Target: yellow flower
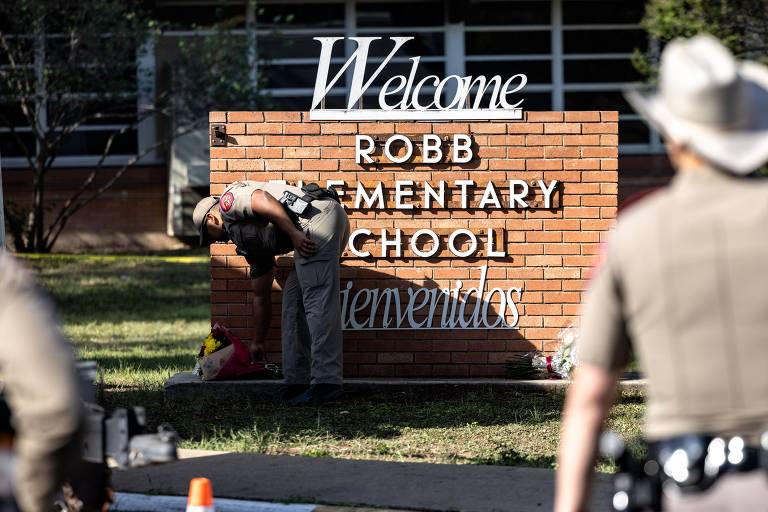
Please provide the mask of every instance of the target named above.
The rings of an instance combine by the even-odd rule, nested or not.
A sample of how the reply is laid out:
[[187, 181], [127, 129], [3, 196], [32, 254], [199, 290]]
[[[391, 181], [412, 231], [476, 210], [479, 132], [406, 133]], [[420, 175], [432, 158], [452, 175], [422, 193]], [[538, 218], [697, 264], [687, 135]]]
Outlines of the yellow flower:
[[220, 341], [215, 339], [210, 333], [205, 339], [203, 343], [204, 348], [203, 355], [205, 356], [209, 355], [219, 349], [223, 345]]

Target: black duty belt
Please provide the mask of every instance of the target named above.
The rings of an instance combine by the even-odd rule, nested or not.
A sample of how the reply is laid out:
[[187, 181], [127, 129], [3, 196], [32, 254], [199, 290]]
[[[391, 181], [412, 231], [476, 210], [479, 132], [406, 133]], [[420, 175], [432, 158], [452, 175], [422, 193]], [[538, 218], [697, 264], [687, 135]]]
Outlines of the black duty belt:
[[695, 493], [709, 489], [722, 475], [759, 470], [768, 470], [768, 431], [762, 435], [759, 446], [748, 446], [740, 436], [727, 437], [702, 434], [690, 434], [647, 443], [647, 457], [635, 458], [619, 435], [608, 432], [601, 437], [600, 447], [602, 454], [614, 459], [620, 468], [614, 478], [613, 508], [619, 511], [661, 511], [662, 490], [673, 487], [684, 493]]
[[305, 194], [301, 196], [289, 191], [285, 191], [279, 201], [290, 214], [301, 217], [307, 217], [310, 212], [310, 205], [315, 200], [320, 200], [331, 199], [340, 203], [339, 197], [336, 191], [330, 188], [322, 188], [314, 183], [303, 185], [302, 190]]

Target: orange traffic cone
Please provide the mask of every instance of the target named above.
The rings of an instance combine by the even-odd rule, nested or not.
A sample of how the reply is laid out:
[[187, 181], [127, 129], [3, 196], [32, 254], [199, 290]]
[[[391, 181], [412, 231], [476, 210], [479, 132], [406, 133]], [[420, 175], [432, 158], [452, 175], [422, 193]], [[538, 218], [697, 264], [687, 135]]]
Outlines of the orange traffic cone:
[[212, 486], [210, 480], [206, 478], [193, 478], [190, 483], [186, 512], [214, 512]]

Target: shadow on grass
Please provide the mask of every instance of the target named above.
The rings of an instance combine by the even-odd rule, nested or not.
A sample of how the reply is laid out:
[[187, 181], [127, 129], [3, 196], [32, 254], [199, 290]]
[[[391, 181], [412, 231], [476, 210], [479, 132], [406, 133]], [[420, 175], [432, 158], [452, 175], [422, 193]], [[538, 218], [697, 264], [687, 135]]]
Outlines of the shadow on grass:
[[[353, 458], [378, 458], [540, 466], [552, 466], [563, 399], [558, 393], [470, 391], [418, 391], [352, 396], [348, 401], [321, 408], [290, 408], [258, 396], [199, 397], [190, 403], [165, 403], [161, 387], [163, 379], [175, 371], [192, 369], [196, 344], [205, 334], [209, 318], [209, 266], [202, 258], [85, 257], [48, 256], [30, 260], [58, 304], [67, 327], [79, 349], [107, 371], [106, 405], [119, 406], [145, 406], [151, 427], [168, 422], [180, 432], [186, 446], [267, 453], [286, 453]], [[623, 413], [617, 414], [617, 424], [634, 424], [642, 397], [624, 397]]]
[[116, 370], [126, 368], [130, 368], [144, 370], [153, 370], [168, 369], [173, 370], [194, 368], [195, 360], [194, 355], [190, 350], [190, 354], [185, 356], [175, 355], [161, 355], [153, 354], [149, 356], [121, 355], [119, 354], [106, 356], [100, 355], [94, 358], [98, 363], [99, 367], [104, 370]]
[[[519, 466], [554, 468], [563, 399], [562, 394], [526, 392], [468, 392], [437, 395], [414, 393], [380, 393], [352, 398], [344, 402], [319, 408], [292, 408], [260, 397], [232, 396], [181, 403], [165, 403], [162, 392], [143, 389], [120, 388], [107, 391], [106, 400], [110, 405], [139, 404], [146, 406], [150, 424], [170, 423], [176, 428], [187, 446], [198, 446], [207, 449], [278, 454], [296, 454], [319, 457], [361, 458]], [[639, 436], [640, 406], [632, 404], [643, 398], [636, 393], [623, 393], [611, 417], [620, 423], [610, 426], [629, 438]], [[616, 469], [608, 461], [602, 461], [602, 472]]]
[[645, 402], [645, 397], [642, 393], [636, 392], [632, 393], [628, 392], [623, 392], [620, 397], [622, 404], [643, 405]]
[[170, 321], [178, 319], [207, 319], [209, 314], [209, 266], [207, 262], [180, 263], [161, 259], [121, 257], [117, 258], [87, 257], [52, 258], [27, 260], [36, 271], [44, 287], [49, 290], [66, 321], [94, 321], [103, 322], [133, 320], [144, 321], [159, 320]]
[[537, 425], [559, 421], [563, 398], [557, 394], [531, 393], [454, 393], [447, 395], [408, 393], [379, 393], [367, 396], [359, 396], [338, 404], [331, 404], [321, 408], [307, 407], [297, 408], [248, 396], [224, 397], [214, 400], [203, 397], [192, 403], [164, 403], [162, 393], [121, 388], [107, 391], [106, 397], [110, 404], [137, 404], [141, 399], [151, 412], [150, 421], [154, 423], [169, 422], [187, 439], [197, 440], [214, 437], [223, 431], [252, 430], [289, 439], [321, 433], [336, 439], [373, 438], [392, 439], [411, 429], [455, 428], [514, 424]]
[[467, 461], [474, 464], [514, 466], [520, 466], [550, 468], [554, 467], [556, 462], [556, 455], [534, 455], [520, 451], [506, 443], [498, 443], [496, 455], [491, 457], [486, 457], [472, 458]]

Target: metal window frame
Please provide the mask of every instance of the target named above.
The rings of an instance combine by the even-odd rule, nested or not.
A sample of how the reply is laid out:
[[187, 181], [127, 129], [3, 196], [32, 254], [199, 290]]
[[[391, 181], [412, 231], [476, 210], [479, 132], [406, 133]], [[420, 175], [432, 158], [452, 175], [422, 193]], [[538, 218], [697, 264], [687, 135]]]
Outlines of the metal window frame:
[[[98, 163], [101, 157], [97, 156], [76, 156], [60, 156], [56, 158], [53, 168], [80, 168], [95, 167]], [[6, 169], [15, 169], [28, 168], [29, 164], [26, 158], [22, 157], [2, 157], [2, 163]], [[107, 157], [102, 164], [102, 167], [113, 167], [125, 165], [128, 160], [136, 155], [112, 155]], [[161, 165], [164, 161], [146, 162], [142, 159], [139, 165], [146, 166], [157, 165]]]
[[552, 30], [553, 26], [552, 24], [536, 24], [524, 25], [517, 24], [513, 25], [465, 25], [465, 32], [524, 32], [539, 31], [544, 32]]
[[[551, 0], [553, 7], [553, 21], [555, 12], [558, 11], [559, 19], [560, 44], [566, 31], [634, 30], [642, 29], [641, 24], [619, 23], [591, 24], [568, 24], [562, 23], [562, 2], [568, 0]], [[636, 84], [632, 82], [597, 82], [591, 83], [565, 82], [564, 78], [559, 93], [563, 98], [562, 109], [564, 109], [564, 100], [566, 92], [620, 92]], [[564, 76], [564, 61], [622, 60], [631, 58], [633, 54], [625, 52], [593, 53], [565, 53], [561, 45], [559, 53], [553, 60], [557, 59], [560, 72]], [[647, 143], [629, 143], [623, 144], [619, 140], [619, 154], [658, 154], [664, 152], [663, 146], [659, 143], [659, 135], [653, 128], [649, 128], [649, 139]], [[642, 119], [638, 114], [620, 114], [618, 119], [632, 121]]]
[[[563, 0], [549, 0], [551, 9], [551, 24], [467, 25], [463, 22], [450, 24], [446, 18], [444, 25], [413, 27], [357, 27], [357, 5], [377, 2], [381, 0], [259, 0], [265, 4], [344, 4], [344, 25], [337, 27], [309, 28], [287, 27], [278, 29], [281, 35], [332, 35], [345, 36], [405, 33], [419, 33], [444, 34], [444, 55], [422, 56], [422, 62], [444, 62], [447, 74], [464, 75], [468, 62], [502, 62], [549, 61], [551, 66], [551, 83], [529, 84], [525, 89], [531, 92], [551, 92], [553, 110], [564, 110], [566, 92], [601, 91], [619, 91], [633, 84], [627, 82], [567, 83], [564, 78], [564, 61], [595, 60], [617, 60], [630, 58], [632, 54], [623, 52], [566, 54], [563, 49], [563, 31], [626, 30], [636, 30], [642, 28], [637, 24], [614, 23], [610, 24], [563, 24]], [[552, 51], [540, 54], [466, 55], [466, 34], [486, 32], [535, 32], [550, 32]], [[620, 144], [622, 154], [663, 153], [663, 146], [657, 132], [651, 130], [649, 144]], [[149, 118], [137, 126], [139, 152], [156, 142], [157, 135], [156, 122]], [[255, 63], [258, 67], [302, 65], [314, 65], [317, 59], [309, 57], [260, 60]], [[309, 99], [313, 92], [313, 88], [264, 88], [264, 93], [275, 98], [305, 96]], [[95, 165], [98, 156], [58, 156], [55, 167], [71, 167]], [[211, 35], [215, 30], [168, 30], [161, 37], [189, 37]], [[232, 30], [235, 34], [263, 36], [274, 35], [274, 29], [255, 26]], [[155, 51], [147, 51], [137, 61], [138, 69], [155, 70]], [[26, 159], [19, 157], [7, 157], [2, 159], [7, 168], [27, 166]], [[163, 5], [201, 5], [212, 2], [207, 0], [168, 0]], [[346, 41], [345, 56], [332, 59], [332, 63], [344, 63], [354, 50], [352, 41]], [[123, 125], [91, 125], [82, 127], [81, 131], [95, 131], [118, 128]], [[142, 159], [142, 164], [153, 165], [163, 163], [156, 151]], [[115, 155], [107, 158], [106, 165], [122, 165], [130, 156]], [[347, 95], [350, 77], [348, 72], [345, 87], [336, 88], [328, 94], [335, 96]], [[137, 98], [137, 112], [146, 107], [149, 97]], [[154, 84], [140, 84], [139, 91], [148, 90], [154, 95]], [[632, 114], [620, 114], [621, 120], [639, 120], [639, 116]], [[392, 63], [408, 63], [409, 57], [394, 57]], [[249, 2], [245, 0], [241, 3], [246, 16]], [[407, 3], [411, 0], [390, 0], [390, 3]], [[381, 62], [383, 57], [371, 58], [372, 63]], [[153, 50], [156, 41], [147, 42]], [[372, 87], [370, 91], [374, 93], [380, 88]], [[443, 0], [429, 0], [438, 3]]]
[[556, 111], [564, 110], [564, 77], [563, 52], [562, 7], [561, 0], [551, 0], [551, 20], [552, 24], [551, 33], [551, 43], [550, 41], [552, 59], [551, 63], [552, 89], [552, 108]]
[[[137, 116], [151, 107], [156, 94], [155, 81], [156, 57], [154, 36], [144, 43], [143, 51], [137, 52], [135, 64], [137, 68], [137, 83], [136, 106]], [[156, 119], [152, 115], [136, 124], [137, 148], [137, 153], [128, 154], [110, 155], [104, 159], [103, 166], [119, 166], [124, 165], [132, 158], [146, 150], [156, 143], [157, 139]], [[91, 167], [98, 165], [101, 155], [63, 155], [57, 157], [53, 163], [53, 168]], [[94, 124], [80, 126], [74, 132], [80, 132], [113, 131], [128, 127], [129, 125], [117, 123], [100, 125]], [[24, 157], [6, 157], [0, 155], [2, 163], [8, 169], [21, 169], [29, 167], [29, 161]], [[164, 163], [155, 149], [144, 155], [137, 163], [141, 165], [158, 165]], [[26, 133], [32, 132], [30, 126], [20, 126], [15, 128], [17, 132]], [[47, 113], [47, 109], [43, 109], [41, 115], [44, 123]], [[10, 133], [10, 128], [0, 128], [0, 133]], [[84, 96], [90, 93], [79, 93]], [[51, 35], [46, 34], [46, 38]]]

